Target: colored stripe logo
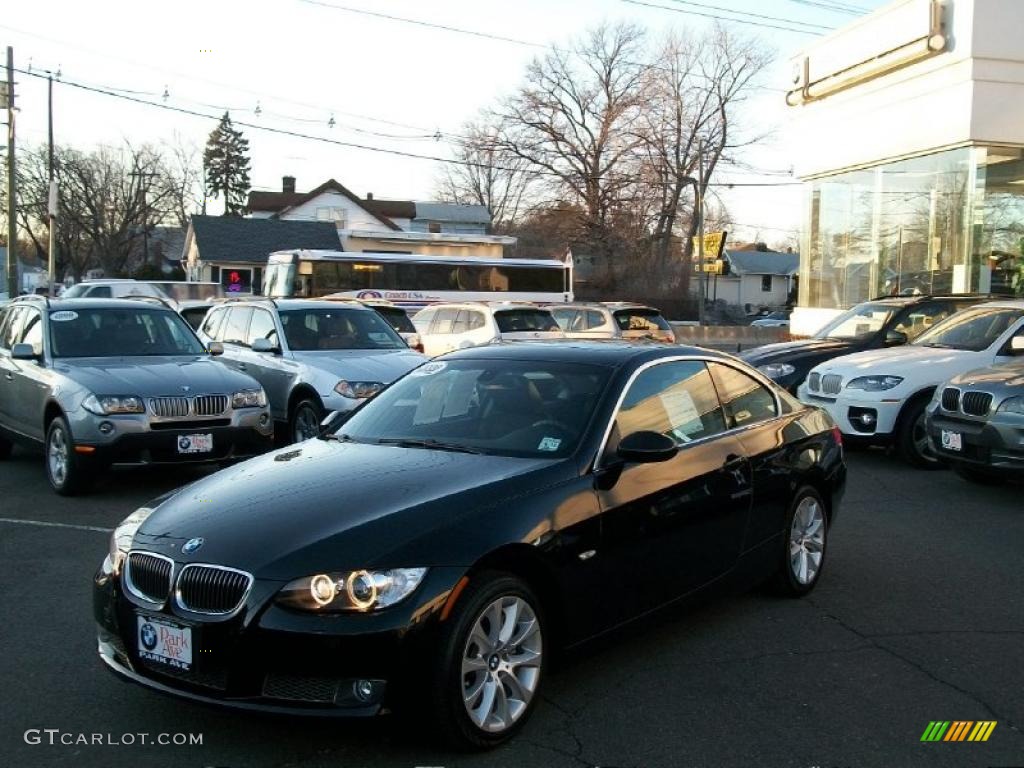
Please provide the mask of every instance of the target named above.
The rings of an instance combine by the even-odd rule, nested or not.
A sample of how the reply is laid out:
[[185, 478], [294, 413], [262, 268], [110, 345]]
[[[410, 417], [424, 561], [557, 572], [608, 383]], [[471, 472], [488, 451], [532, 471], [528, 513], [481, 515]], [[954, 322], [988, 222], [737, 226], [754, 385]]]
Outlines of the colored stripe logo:
[[978, 742], [988, 741], [998, 721], [930, 721], [919, 741], [926, 742], [936, 742], [940, 741], [953, 742], [961, 742], [965, 741]]

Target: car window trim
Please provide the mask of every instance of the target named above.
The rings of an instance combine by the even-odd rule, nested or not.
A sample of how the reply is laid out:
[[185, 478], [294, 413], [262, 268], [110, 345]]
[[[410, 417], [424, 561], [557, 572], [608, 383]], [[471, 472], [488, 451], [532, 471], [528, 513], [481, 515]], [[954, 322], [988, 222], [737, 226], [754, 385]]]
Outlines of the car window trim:
[[[674, 362], [703, 362], [706, 367], [709, 362], [720, 363], [747, 375], [765, 386], [775, 400], [776, 414], [773, 418], [763, 419], [740, 426], [736, 426], [714, 434], [691, 441], [680, 447], [681, 450], [730, 435], [736, 434], [783, 417], [781, 399], [768, 378], [757, 372], [747, 371], [728, 360], [697, 355], [685, 355], [660, 358], [642, 364], [634, 370], [620, 392], [613, 412], [607, 424], [597, 452], [591, 464], [591, 473], [596, 472], [608, 465], [602, 465], [601, 460], [605, 453], [610, 436], [626, 396], [640, 374], [658, 365]], [[716, 395], [719, 399], [719, 408], [725, 409], [716, 387]]]

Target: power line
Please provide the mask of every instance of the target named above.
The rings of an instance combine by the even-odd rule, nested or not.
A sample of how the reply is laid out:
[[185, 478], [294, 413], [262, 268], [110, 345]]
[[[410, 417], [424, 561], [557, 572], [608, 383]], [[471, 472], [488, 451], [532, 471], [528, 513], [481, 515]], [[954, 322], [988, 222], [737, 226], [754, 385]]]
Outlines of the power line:
[[819, 8], [833, 12], [847, 14], [856, 16], [863, 15], [866, 11], [865, 9], [841, 3], [826, 2], [822, 0], [791, 0], [789, 1], [800, 5]]
[[[402, 157], [470, 167], [508, 171], [523, 172], [522, 170], [483, 163], [444, 157], [339, 140], [261, 124], [243, 121], [234, 121], [235, 125], [259, 131], [359, 150]], [[100, 87], [63, 79], [62, 84], [73, 88], [171, 112], [216, 121], [220, 116], [159, 102], [155, 102], [118, 92], [108, 86]], [[710, 187], [732, 188], [797, 186], [801, 182], [722, 182], [709, 184]], [[527, 171], [530, 175], [560, 178], [559, 174], [548, 171]], [[28, 76], [46, 79], [42, 75], [15, 68], [15, 71]], [[660, 187], [665, 184], [637, 180], [639, 183]]]
[[[777, 17], [744, 11], [740, 11], [713, 5], [696, 2], [693, 0], [672, 0], [670, 1], [680, 5], [724, 12], [736, 15], [750, 18], [777, 22], [787, 24], [793, 24], [808, 27], [815, 28], [822, 31], [831, 31], [831, 27], [813, 23], [805, 22], [794, 19]], [[741, 19], [730, 19], [738, 21]]]
[[725, 17], [714, 14], [654, 4], [640, 0], [621, 0], [625, 3], [638, 6], [688, 15], [714, 19], [720, 21], [727, 21], [762, 28], [768, 28], [813, 36], [818, 36], [822, 33], [809, 30], [757, 21]]

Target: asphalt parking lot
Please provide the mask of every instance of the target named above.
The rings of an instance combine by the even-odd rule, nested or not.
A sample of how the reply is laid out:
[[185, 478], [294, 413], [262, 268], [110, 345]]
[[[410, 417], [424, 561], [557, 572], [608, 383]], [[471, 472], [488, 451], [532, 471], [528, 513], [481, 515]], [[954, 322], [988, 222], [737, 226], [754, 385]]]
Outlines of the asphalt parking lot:
[[[40, 458], [19, 449], [0, 469], [0, 597], [2, 623], [0, 765], [7, 766], [510, 766], [908, 766], [1024, 766], [1024, 485], [979, 489], [948, 473], [909, 470], [880, 452], [852, 454], [848, 495], [831, 539], [826, 572], [813, 596], [798, 602], [749, 593], [670, 613], [578, 652], [547, 679], [542, 703], [524, 732], [509, 746], [484, 755], [449, 755], [413, 738], [389, 719], [357, 723], [271, 719], [198, 707], [119, 682], [96, 659], [90, 597], [90, 580], [107, 547], [107, 530], [145, 500], [198, 476], [197, 470], [122, 472], [102, 481], [95, 493], [79, 499], [60, 499], [46, 485]], [[998, 721], [987, 743], [922, 743], [919, 738], [931, 720]], [[202, 746], [140, 745], [141, 737], [201, 733]], [[61, 739], [78, 741], [102, 733], [105, 744], [60, 744]]]

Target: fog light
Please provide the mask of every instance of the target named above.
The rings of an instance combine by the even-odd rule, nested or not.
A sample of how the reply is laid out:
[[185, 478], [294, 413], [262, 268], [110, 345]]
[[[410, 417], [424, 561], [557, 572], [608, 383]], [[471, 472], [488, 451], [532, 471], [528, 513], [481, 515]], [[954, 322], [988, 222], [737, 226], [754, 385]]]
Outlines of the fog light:
[[107, 421], [102, 421], [98, 426], [100, 433], [104, 435], [110, 435], [114, 430], [114, 426], [111, 422]]
[[851, 407], [848, 413], [848, 417], [851, 424], [856, 431], [866, 433], [875, 432], [877, 421], [877, 410], [872, 408], [865, 408]]
[[269, 415], [265, 413], [260, 415], [258, 422], [261, 427], [266, 426], [269, 422]]
[[364, 703], [370, 701], [374, 698], [375, 690], [375, 686], [372, 680], [357, 680], [353, 685], [353, 693], [356, 698]]

